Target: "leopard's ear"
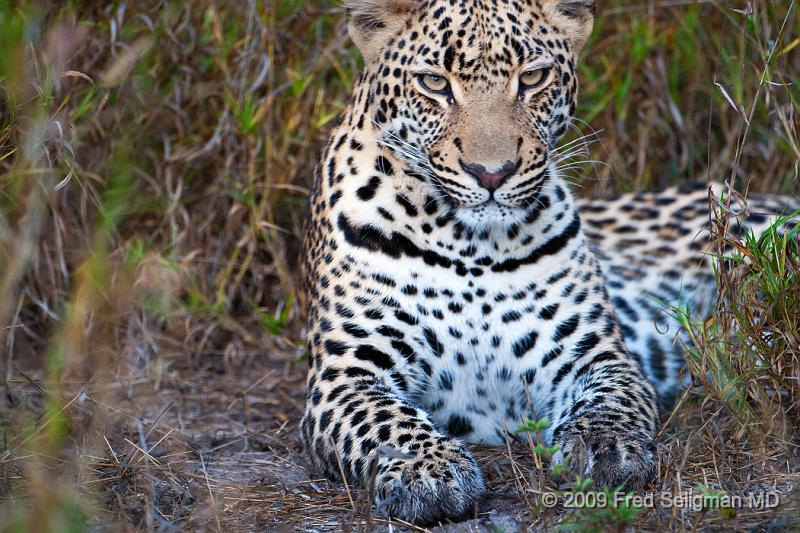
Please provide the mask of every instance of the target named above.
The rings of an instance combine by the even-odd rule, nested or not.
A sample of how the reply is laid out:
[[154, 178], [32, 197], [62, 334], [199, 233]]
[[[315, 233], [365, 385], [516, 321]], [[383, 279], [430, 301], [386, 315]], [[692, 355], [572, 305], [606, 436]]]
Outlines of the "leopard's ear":
[[378, 57], [381, 48], [392, 31], [400, 28], [411, 14], [418, 8], [421, 2], [417, 0], [344, 0], [349, 19], [349, 32], [352, 39], [361, 51], [365, 61], [369, 62]]
[[592, 32], [594, 22], [595, 0], [544, 0], [543, 5], [546, 17], [550, 20], [557, 23], [564, 31], [571, 42], [576, 53], [580, 51], [586, 43]]

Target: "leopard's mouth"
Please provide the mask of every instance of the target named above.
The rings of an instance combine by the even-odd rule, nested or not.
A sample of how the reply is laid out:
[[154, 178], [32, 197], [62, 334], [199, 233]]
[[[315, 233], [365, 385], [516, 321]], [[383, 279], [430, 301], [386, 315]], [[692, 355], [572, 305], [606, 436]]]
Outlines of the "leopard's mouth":
[[476, 228], [495, 226], [499, 226], [504, 227], [518, 224], [523, 221], [526, 215], [526, 210], [521, 207], [506, 205], [490, 197], [489, 199], [479, 204], [467, 207], [460, 207], [455, 210], [456, 218], [461, 222], [470, 227]]
[[500, 189], [493, 194], [493, 198], [501, 205], [511, 208], [529, 211], [540, 206], [542, 201], [541, 194], [545, 184], [548, 180], [549, 170], [546, 166], [545, 169], [536, 175], [524, 179], [515, 185]]
[[427, 174], [436, 190], [437, 196], [450, 210], [462, 213], [461, 219], [478, 221], [482, 224], [492, 223], [511, 224], [518, 223], [525, 218], [528, 212], [541, 204], [540, 194], [548, 176], [548, 169], [546, 166], [542, 171], [532, 176], [518, 178], [515, 183], [509, 183], [493, 191], [480, 187], [467, 186], [471, 179], [465, 176], [463, 181], [444, 178], [430, 168]]

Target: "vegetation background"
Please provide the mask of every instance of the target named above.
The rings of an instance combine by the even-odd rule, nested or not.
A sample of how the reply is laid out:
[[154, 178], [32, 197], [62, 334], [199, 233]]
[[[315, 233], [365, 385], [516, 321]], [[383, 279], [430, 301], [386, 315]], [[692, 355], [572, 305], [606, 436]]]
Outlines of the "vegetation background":
[[[308, 186], [324, 134], [344, 106], [362, 60], [345, 33], [342, 7], [334, 0], [196, 0], [191, 2], [70, 0], [56, 3], [0, 1], [0, 531], [80, 531], [88, 529], [264, 529], [282, 525], [310, 528], [383, 527], [369, 516], [366, 496], [357, 488], [328, 483], [307, 473], [296, 433], [303, 397], [303, 333], [295, 298], [297, 263]], [[584, 52], [577, 129], [595, 139], [571, 172], [581, 195], [641, 190], [696, 180], [728, 180], [738, 189], [800, 195], [800, 11], [794, 0], [610, 0], [599, 3], [595, 34]], [[478, 450], [495, 496], [480, 517], [484, 524], [502, 515], [514, 522], [588, 530], [635, 523], [656, 529], [735, 529], [792, 527], [800, 509], [797, 429], [800, 425], [800, 252], [774, 232], [741, 246], [719, 269], [720, 299], [716, 314], [707, 321], [675, 309], [696, 341], [689, 358], [695, 385], [663, 422], [658, 490], [692, 489], [738, 494], [771, 488], [783, 494], [778, 510], [736, 510], [706, 507], [687, 513], [673, 509], [567, 513], [537, 507], [539, 454], [533, 450]], [[722, 254], [737, 212], [718, 207], [714, 231]]]

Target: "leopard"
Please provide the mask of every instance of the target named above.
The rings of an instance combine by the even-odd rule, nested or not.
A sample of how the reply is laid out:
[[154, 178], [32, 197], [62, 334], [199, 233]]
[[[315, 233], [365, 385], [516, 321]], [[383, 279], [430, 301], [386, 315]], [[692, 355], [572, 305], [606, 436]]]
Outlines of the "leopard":
[[[580, 198], [576, 203], [586, 227], [584, 232], [600, 264], [628, 351], [641, 365], [644, 374], [656, 390], [660, 412], [668, 412], [678, 397], [690, 384], [684, 354], [692, 340], [680, 318], [697, 321], [707, 318], [718, 303], [715, 270], [735, 252], [731, 243], [744, 244], [748, 236], [757, 237], [772, 229], [779, 235], [792, 235], [786, 242], [800, 244], [800, 197], [774, 194], [750, 193], [745, 196], [723, 183], [694, 181], [655, 192], [643, 192], [600, 198]], [[732, 218], [732, 223], [724, 230], [726, 243], [720, 243], [720, 222], [722, 211]]]
[[[576, 113], [579, 55], [594, 29], [594, 0], [344, 0], [350, 35], [365, 61], [351, 98], [328, 137], [315, 172], [303, 249], [301, 298], [307, 322], [308, 377], [305, 408], [299, 430], [313, 467], [330, 479], [369, 486], [378, 512], [419, 526], [460, 519], [476, 511], [486, 490], [484, 475], [468, 444], [503, 446], [519, 438], [516, 429], [525, 420], [548, 420], [542, 438], [556, 449], [554, 464], [566, 464], [599, 485], [641, 491], [655, 474], [659, 406], [669, 403], [681, 381], [682, 355], [673, 335], [676, 325], [656, 299], [708, 302], [715, 285], [705, 252], [712, 239], [705, 229], [710, 197], [725, 195], [724, 186], [703, 183], [679, 189], [578, 201], [559, 168], [571, 145], [560, 145]], [[786, 209], [779, 198], [763, 198], [765, 209]]]

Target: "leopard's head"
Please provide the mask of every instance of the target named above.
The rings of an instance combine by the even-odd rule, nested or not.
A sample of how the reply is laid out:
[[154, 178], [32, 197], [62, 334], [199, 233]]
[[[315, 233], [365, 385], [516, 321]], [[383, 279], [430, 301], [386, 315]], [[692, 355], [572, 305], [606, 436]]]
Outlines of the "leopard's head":
[[365, 58], [365, 70], [355, 90], [381, 143], [425, 181], [435, 187], [464, 223], [517, 223], [536, 202], [541, 188], [553, 170], [556, 143], [564, 135], [575, 109], [577, 92], [576, 61], [592, 30], [594, 0], [345, 0], [349, 15], [349, 32]]

